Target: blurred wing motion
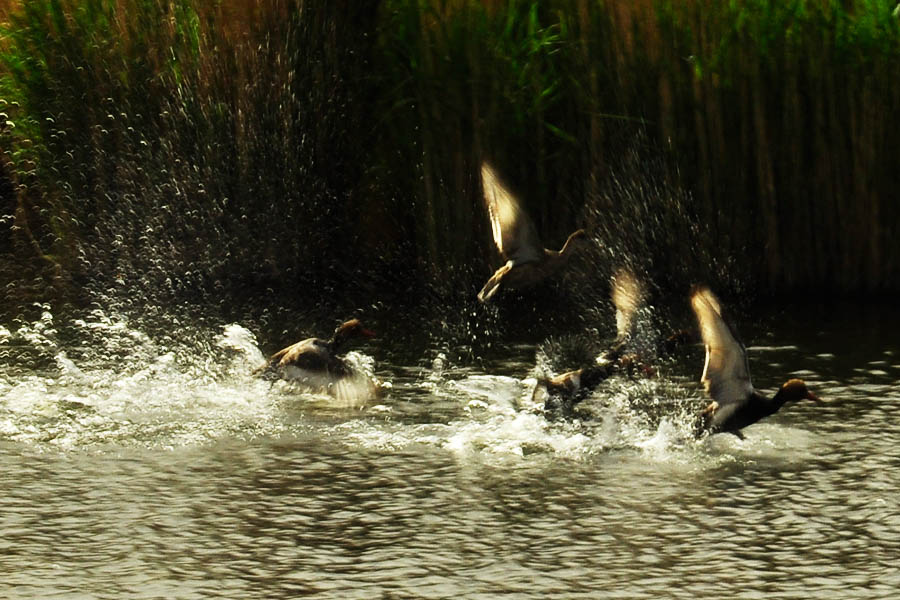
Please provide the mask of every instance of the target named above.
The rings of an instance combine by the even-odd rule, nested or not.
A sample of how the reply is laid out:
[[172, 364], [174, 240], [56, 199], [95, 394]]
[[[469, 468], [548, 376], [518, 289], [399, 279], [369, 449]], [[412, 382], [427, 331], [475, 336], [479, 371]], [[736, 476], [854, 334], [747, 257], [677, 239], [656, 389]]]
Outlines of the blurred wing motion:
[[612, 279], [612, 286], [611, 297], [616, 310], [617, 341], [623, 341], [632, 335], [635, 324], [635, 315], [644, 302], [645, 292], [642, 284], [629, 269], [621, 268], [615, 274]]
[[[706, 348], [706, 359], [701, 381], [718, 407], [744, 402], [753, 392], [747, 361], [746, 352], [722, 317], [720, 304], [716, 297], [706, 286], [695, 289], [691, 297], [691, 304], [698, 320], [701, 336]], [[717, 415], [723, 419], [724, 415]]]
[[490, 165], [483, 163], [481, 171], [484, 199], [490, 218], [493, 237], [496, 245], [505, 259], [518, 263], [537, 261], [543, 256], [543, 249], [533, 223], [521, 208], [518, 201], [502, 183]]
[[324, 342], [315, 338], [310, 338], [287, 347], [274, 354], [270, 359], [270, 363], [279, 367], [294, 367], [314, 371], [325, 371], [331, 366], [327, 346]]

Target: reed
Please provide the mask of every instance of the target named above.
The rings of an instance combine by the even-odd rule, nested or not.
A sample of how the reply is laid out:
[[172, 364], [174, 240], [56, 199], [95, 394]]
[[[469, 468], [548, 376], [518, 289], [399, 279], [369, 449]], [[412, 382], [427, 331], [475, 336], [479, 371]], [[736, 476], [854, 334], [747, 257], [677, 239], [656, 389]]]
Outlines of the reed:
[[[424, 203], [422, 222], [448, 223], [449, 240], [434, 231], [421, 233], [426, 254], [448, 258], [462, 231], [487, 239], [478, 229], [477, 183], [470, 180], [476, 169], [457, 166], [491, 156], [529, 193], [529, 207], [550, 239], [580, 223], [606, 233], [605, 244], [634, 248], [633, 240], [615, 238], [617, 230], [659, 241], [665, 233], [646, 234], [648, 227], [679, 228], [684, 213], [701, 223], [703, 234], [655, 245], [648, 252], [675, 250], [686, 265], [699, 254], [741, 269], [722, 284], [770, 293], [812, 288], [840, 293], [899, 290], [900, 247], [892, 242], [897, 226], [898, 132], [884, 126], [898, 110], [898, 19], [886, 2], [754, 2], [506, 2], [499, 6], [473, 2], [395, 3], [405, 25], [388, 28], [395, 37], [381, 42], [408, 71], [394, 79], [417, 109], [400, 113], [397, 120], [406, 128], [397, 141], [416, 139], [407, 162], [421, 170], [409, 195]], [[636, 179], [626, 170], [640, 168], [622, 157], [644, 131], [667, 166], [666, 185], [655, 206], [633, 210], [624, 205], [647, 194], [607, 194], [611, 181]], [[617, 222], [624, 214], [645, 215], [648, 224]], [[472, 213], [475, 227], [451, 219]], [[673, 241], [691, 242], [680, 250]]]
[[900, 247], [895, 242], [900, 224], [900, 131], [888, 125], [900, 107], [900, 33], [893, 7], [884, 2], [801, 0], [587, 2], [583, 0], [385, 0], [368, 2], [163, 0], [46, 0], [14, 3], [0, 13], [0, 122], [2, 222], [13, 240], [0, 247], [5, 265], [26, 263], [65, 289], [187, 290], [218, 295], [281, 287], [362, 299], [425, 287], [443, 298], [469, 298], [497, 264], [477, 181], [480, 161], [490, 158], [516, 186], [549, 247], [560, 244], [574, 226], [587, 226], [605, 247], [585, 269], [585, 283], [602, 281], [614, 262], [636, 262], [665, 287], [679, 290], [695, 278], [719, 278], [720, 286], [770, 293], [812, 288], [842, 292], [900, 291]]
[[490, 272], [490, 261], [496, 261], [481, 197], [479, 174], [481, 159], [488, 158], [501, 163], [531, 190], [523, 199], [541, 229], [561, 238], [579, 204], [557, 201], [558, 212], [551, 209], [557, 183], [574, 170], [560, 147], [575, 150], [578, 112], [573, 104], [571, 84], [553, 62], [569, 38], [564, 17], [545, 3], [518, 1], [499, 7], [477, 2], [448, 2], [419, 3], [384, 1], [379, 41], [379, 90], [388, 91], [379, 110], [385, 148], [379, 167], [386, 173], [401, 173], [400, 164], [410, 169], [397, 182], [397, 193], [411, 200], [413, 231], [421, 265], [436, 277], [443, 271], [478, 260], [485, 268], [461, 273], [470, 283]]
[[897, 184], [897, 134], [877, 125], [898, 109], [898, 78], [898, 24], [885, 3], [760, 2], [732, 3], [713, 22], [703, 20], [709, 6], [667, 7], [686, 12], [688, 18], [668, 23], [669, 38], [681, 41], [675, 53], [692, 58], [695, 114], [694, 132], [682, 128], [676, 146], [700, 163], [690, 171], [690, 183], [720, 232], [734, 232], [733, 239], [720, 235], [737, 252], [747, 250], [761, 257], [753, 277], [767, 289], [814, 287], [851, 291], [898, 289], [897, 248], [889, 239], [898, 222], [896, 194], [890, 191]]
[[[358, 220], [349, 213], [363, 163], [357, 134], [363, 114], [350, 112], [350, 91], [361, 93], [358, 82], [367, 50], [353, 29], [366, 22], [363, 2], [344, 7], [329, 2], [307, 3], [290, 0], [232, 3], [155, 0], [63, 0], [23, 4], [10, 18], [4, 42], [5, 89], [18, 105], [15, 129], [4, 139], [16, 177], [27, 182], [21, 197], [29, 210], [17, 212], [18, 231], [34, 231], [33, 248], [75, 283], [72, 289], [122, 286], [146, 293], [177, 288], [208, 290], [261, 285], [281, 279], [291, 285], [327, 273], [326, 255], [340, 264], [355, 230], [345, 223]], [[346, 35], [351, 43], [339, 43], [339, 35]]]

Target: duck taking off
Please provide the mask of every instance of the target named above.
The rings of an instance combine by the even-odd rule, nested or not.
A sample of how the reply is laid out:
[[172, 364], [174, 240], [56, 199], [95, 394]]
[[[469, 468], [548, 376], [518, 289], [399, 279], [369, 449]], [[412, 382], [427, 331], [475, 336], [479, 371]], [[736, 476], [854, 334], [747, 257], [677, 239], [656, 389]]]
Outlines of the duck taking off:
[[359, 378], [342, 354], [354, 340], [372, 338], [376, 334], [364, 327], [359, 319], [351, 319], [338, 326], [329, 341], [313, 337], [293, 344], [277, 352], [263, 365], [255, 370], [253, 374], [274, 374], [283, 379], [299, 382], [316, 391], [326, 391], [336, 396], [355, 394], [358, 390], [351, 390], [347, 383]]
[[638, 279], [630, 269], [623, 267], [616, 270], [611, 279], [611, 299], [615, 308], [616, 326], [617, 337], [613, 343], [598, 359], [598, 364], [607, 361], [618, 361], [625, 353], [627, 348], [637, 337], [637, 312], [644, 307], [646, 295], [645, 287], [642, 281]]
[[611, 279], [611, 299], [615, 308], [616, 328], [617, 335], [613, 343], [596, 358], [594, 364], [550, 378], [539, 378], [532, 397], [535, 401], [543, 392], [549, 396], [545, 402], [545, 411], [560, 405], [567, 413], [598, 385], [616, 373], [623, 373], [634, 379], [635, 374], [652, 377], [656, 371], [653, 363], [658, 359], [670, 356], [680, 346], [696, 341], [696, 332], [683, 330], [674, 333], [664, 340], [658, 340], [655, 334], [638, 325], [640, 311], [646, 308], [646, 285], [629, 268], [621, 267], [615, 271]]
[[577, 245], [588, 242], [586, 233], [582, 228], [571, 234], [560, 251], [544, 249], [533, 223], [521, 206], [518, 200], [503, 183], [490, 165], [485, 162], [481, 168], [483, 196], [490, 219], [493, 239], [505, 263], [491, 277], [478, 294], [479, 302], [486, 303], [502, 289], [523, 289], [536, 284], [562, 268], [568, 261]]
[[543, 394], [547, 396], [544, 402], [545, 412], [561, 407], [564, 413], [570, 413], [575, 405], [586, 397], [592, 390], [622, 367], [631, 375], [634, 362], [630, 355], [626, 357], [626, 348], [634, 336], [637, 311], [643, 306], [645, 295], [643, 284], [631, 271], [625, 268], [619, 268], [611, 278], [611, 297], [615, 310], [617, 336], [610, 347], [597, 356], [593, 364], [560, 374], [551, 378], [539, 377], [532, 395], [533, 401], [537, 401]]
[[766, 397], [754, 388], [751, 382], [747, 357], [745, 348], [722, 317], [722, 310], [718, 299], [707, 286], [699, 286], [694, 289], [691, 296], [691, 304], [697, 318], [702, 338], [706, 348], [706, 358], [701, 380], [712, 401], [701, 413], [697, 433], [710, 433], [727, 432], [744, 439], [741, 429], [777, 412], [787, 402], [806, 399], [821, 403], [817, 396], [807, 389], [806, 383], [799, 379], [789, 379], [772, 398]]
[[616, 324], [617, 336], [612, 345], [597, 358], [598, 365], [608, 361], [617, 361], [629, 370], [630, 375], [636, 367], [648, 375], [655, 371], [652, 364], [659, 359], [671, 357], [680, 346], [698, 342], [699, 337], [695, 329], [684, 329], [675, 331], [664, 339], [660, 339], [657, 331], [647, 320], [647, 314], [638, 314], [648, 308], [646, 285], [630, 269], [623, 267], [616, 270], [611, 281], [611, 298], [616, 311]]

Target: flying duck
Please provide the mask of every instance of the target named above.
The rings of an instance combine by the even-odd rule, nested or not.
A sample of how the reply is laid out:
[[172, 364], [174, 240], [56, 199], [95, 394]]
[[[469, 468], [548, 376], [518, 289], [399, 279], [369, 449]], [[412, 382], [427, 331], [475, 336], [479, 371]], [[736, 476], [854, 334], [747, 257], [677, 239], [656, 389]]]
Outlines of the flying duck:
[[701, 413], [697, 433], [709, 433], [728, 432], [744, 440], [741, 429], [777, 412], [787, 402], [806, 399], [821, 403], [801, 379], [789, 379], [771, 399], [756, 391], [751, 382], [747, 357], [745, 348], [722, 317], [722, 310], [718, 299], [707, 286], [695, 287], [691, 297], [691, 304], [697, 318], [701, 334], [706, 350], [706, 358], [701, 380], [712, 401]]
[[481, 168], [483, 195], [490, 219], [493, 239], [505, 263], [491, 277], [478, 294], [479, 301], [486, 304], [500, 289], [522, 289], [534, 285], [560, 269], [568, 261], [577, 245], [587, 241], [586, 232], [581, 228], [570, 235], [560, 251], [548, 250], [543, 247], [534, 225], [517, 200], [503, 183], [490, 165], [484, 162]]

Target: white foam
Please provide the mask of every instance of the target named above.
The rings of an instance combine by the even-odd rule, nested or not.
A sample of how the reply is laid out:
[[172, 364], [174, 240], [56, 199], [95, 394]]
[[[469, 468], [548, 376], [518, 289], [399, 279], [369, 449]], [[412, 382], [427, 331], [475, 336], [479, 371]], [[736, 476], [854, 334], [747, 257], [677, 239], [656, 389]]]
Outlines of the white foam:
[[526, 452], [539, 450], [561, 454], [578, 454], [588, 451], [589, 438], [580, 432], [569, 432], [551, 429], [548, 421], [541, 415], [529, 413], [517, 413], [513, 415], [496, 415], [485, 421], [460, 421], [452, 424], [452, 429], [442, 447], [459, 454], [478, 452], [524, 456]]
[[201, 337], [191, 337], [192, 331], [168, 347], [159, 346], [140, 330], [132, 328], [126, 320], [94, 310], [86, 319], [74, 320], [71, 325], [86, 336], [83, 340], [63, 351], [57, 347], [52, 314], [46, 309], [38, 321], [22, 326], [7, 338], [26, 351], [25, 355], [52, 358], [56, 370], [37, 371], [7, 379], [8, 372], [0, 373], [0, 434], [11, 440], [65, 448], [80, 447], [97, 443], [175, 445], [213, 439], [225, 432], [252, 432], [270, 431], [279, 427], [274, 415], [277, 408], [266, 393], [269, 384], [261, 381], [233, 377], [225, 366], [216, 361]]
[[223, 327], [223, 333], [217, 337], [215, 342], [218, 347], [231, 350], [235, 352], [244, 359], [244, 367], [248, 369], [253, 369], [265, 363], [265, 357], [259, 348], [255, 335], [246, 328], [236, 323], [232, 323]]

